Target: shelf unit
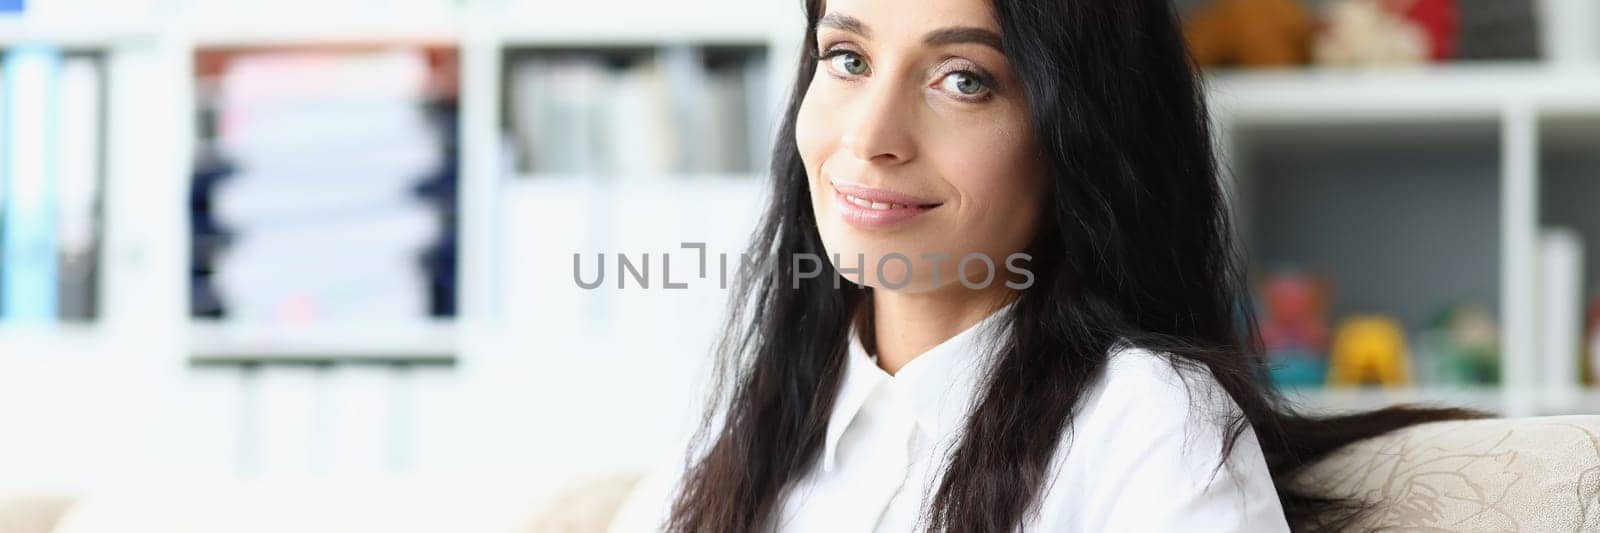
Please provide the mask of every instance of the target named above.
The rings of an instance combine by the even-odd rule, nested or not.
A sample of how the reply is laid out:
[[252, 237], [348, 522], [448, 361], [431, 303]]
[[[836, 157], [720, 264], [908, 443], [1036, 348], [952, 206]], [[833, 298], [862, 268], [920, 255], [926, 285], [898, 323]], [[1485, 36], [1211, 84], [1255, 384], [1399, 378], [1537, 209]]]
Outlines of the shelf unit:
[[1502, 408], [1503, 402], [1501, 391], [1494, 387], [1450, 387], [1422, 386], [1388, 389], [1372, 387], [1354, 388], [1333, 388], [1325, 387], [1303, 388], [1288, 388], [1284, 390], [1285, 397], [1293, 403], [1315, 413], [1335, 413], [1370, 410], [1396, 404], [1470, 408], [1497, 412]]
[[766, 89], [770, 83], [768, 42], [762, 41], [717, 41], [588, 45], [508, 44], [502, 48], [503, 68], [502, 130], [514, 173], [538, 180], [543, 175], [565, 174], [593, 180], [690, 179], [705, 175], [756, 175], [757, 167], [765, 167], [770, 118], [776, 108]]
[[1319, 68], [1221, 72], [1208, 75], [1208, 84], [1213, 97], [1213, 112], [1229, 120], [1245, 124], [1288, 123], [1292, 124], [1383, 123], [1412, 122], [1453, 118], [1498, 118], [1519, 100], [1561, 113], [1576, 113], [1600, 109], [1593, 95], [1600, 78], [1600, 65], [1592, 68], [1531, 63], [1484, 62], [1361, 69], [1357, 68]]
[[[500, 216], [498, 198], [521, 181], [551, 179], [546, 176], [519, 178], [500, 164], [501, 65], [508, 50], [558, 46], [605, 46], [732, 45], [765, 47], [774, 65], [788, 64], [775, 58], [798, 56], [790, 37], [799, 35], [776, 24], [786, 14], [741, 2], [705, 1], [706, 7], [721, 9], [725, 15], [712, 24], [700, 16], [618, 18], [612, 6], [572, 7], [555, 14], [541, 7], [538, 16], [520, 10], [515, 2], [473, 1], [447, 4], [445, 9], [377, 13], [333, 10], [330, 17], [306, 17], [273, 8], [242, 14], [221, 14], [176, 0], [151, 0], [152, 16], [127, 21], [94, 19], [89, 24], [51, 12], [49, 18], [0, 17], [0, 49], [17, 44], [39, 44], [104, 51], [113, 63], [160, 68], [108, 79], [111, 92], [108, 175], [108, 210], [127, 213], [106, 225], [123, 226], [127, 220], [142, 219], [145, 229], [124, 237], [107, 236], [128, 249], [120, 256], [108, 253], [105, 299], [117, 301], [156, 300], [150, 297], [172, 286], [172, 275], [164, 275], [159, 286], [138, 280], [151, 278], [153, 258], [169, 264], [184, 260], [187, 242], [169, 235], [182, 232], [180, 196], [193, 147], [191, 124], [152, 119], [156, 116], [181, 116], [193, 107], [194, 95], [184, 73], [192, 71], [194, 52], [201, 50], [388, 44], [455, 46], [461, 51], [462, 240], [460, 321], [489, 324], [497, 322], [491, 304], [498, 281], [490, 280], [498, 254], [491, 239]], [[169, 294], [160, 297], [161, 309], [110, 306], [104, 324], [159, 322], [198, 332], [191, 336], [194, 354], [210, 359], [228, 356], [269, 357], [282, 346], [321, 346], [317, 334], [282, 328], [271, 343], [244, 343], [222, 340], [214, 331], [242, 329], [226, 324], [188, 323], [183, 300]], [[745, 173], [689, 176], [657, 176], [645, 179], [735, 181], [753, 178]], [[158, 177], [160, 187], [123, 198], [117, 188]], [[159, 134], [133, 133], [129, 123], [166, 124]], [[81, 335], [83, 330], [117, 329], [56, 327], [63, 338]], [[769, 100], [778, 103], [787, 86], [772, 82]], [[282, 348], [285, 357], [304, 357], [304, 348]], [[789, 68], [773, 68], [773, 79], [782, 81]], [[143, 269], [124, 268], [137, 256]], [[646, 14], [651, 6], [639, 4], [635, 13]], [[590, 22], [578, 25], [568, 23], [574, 16]], [[157, 89], [168, 97], [148, 99]], [[293, 341], [292, 336], [307, 334], [306, 342]], [[159, 204], [142, 201], [160, 195]], [[374, 350], [387, 351], [379, 341]]]
[[324, 365], [361, 364], [387, 365], [396, 364], [453, 365], [459, 348], [456, 326], [449, 321], [420, 322], [400, 330], [385, 324], [293, 327], [194, 323], [190, 328], [190, 363], [197, 365], [246, 365], [263, 363]]
[[[544, 47], [653, 46], [684, 44], [767, 45], [772, 75], [771, 100], [776, 103], [784, 98], [799, 30], [783, 23], [799, 14], [722, 0], [703, 0], [710, 7], [723, 9], [726, 17], [713, 24], [700, 17], [616, 16], [620, 9], [602, 2], [530, 13], [514, 2], [465, 2], [442, 11], [366, 13], [311, 19], [267, 11], [244, 16], [189, 14], [178, 4], [162, 7], [175, 14], [157, 22], [69, 24], [54, 21], [0, 20], [0, 43], [41, 42], [106, 50], [114, 56], [134, 54], [179, 73], [188, 69], [193, 49], [389, 43], [459, 46], [462, 58], [462, 315], [461, 320], [497, 323], [503, 254], [494, 240], [504, 215], [499, 200], [507, 187], [559, 178], [544, 176], [507, 177], [499, 136], [505, 56], [509, 50]], [[1225, 156], [1249, 150], [1235, 141], [1256, 131], [1288, 131], [1320, 141], [1317, 132], [1346, 126], [1380, 131], [1408, 125], [1447, 136], [1465, 123], [1494, 125], [1500, 137], [1501, 210], [1500, 290], [1506, 309], [1507, 353], [1526, 353], [1531, 325], [1517, 310], [1532, 267], [1526, 259], [1539, 211], [1528, 193], [1537, 189], [1538, 134], [1547, 122], [1592, 120], [1600, 113], [1600, 68], [1514, 63], [1486, 63], [1375, 70], [1309, 69], [1222, 73], [1207, 77]], [[205, 334], [195, 335], [194, 353], [220, 357], [232, 352], [271, 355], [277, 346], [316, 346], [320, 342], [280, 342], [244, 347]], [[188, 152], [189, 140], [143, 143], [164, 148], [161, 153]], [[192, 89], [179, 87], [167, 104], [182, 109], [192, 100]], [[173, 249], [168, 239], [146, 234], [151, 246]], [[302, 348], [283, 348], [285, 356], [306, 356]], [[167, 168], [188, 166], [180, 159], [164, 162]], [[112, 144], [129, 144], [123, 135], [112, 134]], [[654, 178], [668, 183], [684, 177], [660, 176]], [[651, 11], [641, 3], [634, 15]], [[380, 341], [373, 350], [387, 351]]]
[[[654, 0], [536, 3], [507, 0], [464, 0], [446, 8], [374, 13], [336, 10], [311, 18], [290, 9], [221, 17], [196, 8], [198, 0], [148, 0], [156, 9], [149, 17], [32, 20], [0, 17], [0, 48], [28, 42], [102, 50], [108, 59], [107, 206], [101, 318], [95, 325], [24, 329], [0, 326], [0, 360], [42, 360], [44, 354], [71, 353], [71, 362], [148, 360], [182, 369], [270, 364], [436, 364], [448, 361], [451, 381], [465, 391], [395, 393], [416, 401], [416, 420], [405, 424], [421, 467], [484, 466], [538, 450], [603, 463], [650, 461], [649, 444], [677, 434], [689, 409], [676, 403], [645, 414], [592, 385], [601, 378], [619, 390], [680, 399], [696, 393], [691, 377], [700, 366], [719, 321], [725, 290], [700, 286], [675, 296], [664, 291], [584, 293], [571, 288], [569, 251], [603, 243], [606, 251], [673, 253], [676, 277], [681, 240], [708, 240], [709, 253], [739, 254], [764, 193], [759, 174], [651, 175], [599, 182], [580, 176], [519, 175], [505, 158], [503, 133], [504, 67], [508, 50], [547, 47], [610, 47], [727, 44], [767, 48], [773, 113], [786, 99], [802, 33], [799, 9], [786, 3], [706, 0], [664, 11]], [[460, 51], [460, 246], [458, 315], [455, 321], [300, 328], [204, 323], [188, 319], [186, 198], [194, 136], [188, 116], [196, 98], [190, 81], [196, 49], [376, 43], [454, 46]], [[1296, 70], [1213, 73], [1207, 79], [1223, 162], [1238, 173], [1233, 189], [1247, 230], [1262, 208], [1250, 202], [1261, 185], [1252, 171], [1278, 142], [1299, 146], [1301, 161], [1363, 153], [1388, 136], [1435, 138], [1442, 151], [1480, 152], [1474, 180], [1496, 210], [1487, 275], [1501, 321], [1505, 387], [1461, 389], [1421, 386], [1392, 391], [1291, 391], [1310, 405], [1332, 409], [1373, 407], [1394, 401], [1430, 401], [1492, 409], [1513, 415], [1600, 411], [1600, 392], [1550, 393], [1537, 374], [1534, 242], [1547, 216], [1596, 216], [1576, 208], [1552, 208], [1539, 198], [1564, 190], [1581, 191], [1600, 164], [1589, 157], [1600, 142], [1600, 65], [1470, 64], [1382, 70]], [[542, 423], [592, 428], [594, 419], [538, 411], [537, 405], [589, 404], [599, 416], [632, 416], [634, 432], [610, 428], [583, 442], [554, 441], [536, 429]], [[637, 208], [673, 213], [671, 224], [652, 225], [617, 217]], [[525, 416], [530, 428], [506, 428], [506, 420]], [[601, 362], [582, 356], [598, 350], [617, 357]], [[1363, 141], [1349, 143], [1346, 131], [1360, 131]], [[663, 315], [674, 320], [643, 328]], [[606, 235], [596, 242], [576, 233]]]
[[[1246, 241], [1268, 249], [1310, 234], [1334, 239], [1342, 244], [1310, 253], [1355, 255], [1354, 242], [1371, 239], [1377, 256], [1404, 270], [1406, 261], [1423, 263], [1408, 279], [1370, 287], [1368, 291], [1412, 292], [1456, 278], [1494, 278], [1495, 293], [1481, 299], [1499, 310], [1503, 381], [1494, 404], [1484, 404], [1484, 390], [1468, 394], [1471, 403], [1511, 414], [1573, 412], [1581, 395], [1550, 395], [1539, 374], [1536, 247], [1541, 223], [1542, 160], [1554, 145], [1570, 152], [1600, 146], [1600, 111], [1600, 69], [1520, 64], [1464, 64], [1387, 70], [1337, 70], [1225, 73], [1209, 78], [1224, 160], [1235, 171], [1245, 234], [1289, 234]], [[1436, 239], [1449, 249], [1438, 257], [1422, 256], [1416, 240], [1395, 242], [1419, 227], [1440, 230]], [[1261, 226], [1303, 217], [1312, 222], [1342, 221], [1354, 227], [1352, 235], [1325, 226], [1294, 229]], [[1600, 166], [1566, 167], [1569, 184], [1600, 178]], [[1294, 211], [1320, 205], [1332, 210], [1373, 209], [1373, 213], [1326, 217]], [[1284, 176], [1285, 159], [1303, 164], [1289, 183], [1258, 183]], [[1451, 399], [1443, 390], [1423, 386], [1411, 392], [1414, 397]], [[1251, 194], [1283, 202], [1286, 189], [1303, 196], [1279, 207]], [[1408, 203], [1421, 203], [1420, 213], [1394, 212]], [[1351, 198], [1360, 187], [1368, 187], [1373, 198]], [[1400, 312], [1415, 327], [1418, 309]], [[1384, 231], [1383, 222], [1408, 224]], [[1329, 242], [1300, 243], [1315, 249]], [[1340, 182], [1339, 169], [1350, 175]]]
[[[372, 470], [372, 457], [382, 458], [381, 472], [494, 467], [535, 459], [534, 450], [596, 465], [648, 464], [656, 451], [646, 443], [671, 441], [689, 425], [688, 406], [667, 401], [642, 420], [591, 439], [550, 439], [544, 428], [562, 424], [593, 428], [593, 423], [528, 406], [586, 403], [598, 416], [637, 416], [593, 383], [602, 377], [623, 388], [685, 398], [693, 396], [692, 372], [703, 359], [723, 305], [720, 289], [696, 290], [682, 298], [641, 291], [604, 298], [584, 316], [621, 323], [671, 312], [682, 320], [647, 332], [619, 326], [588, 338], [586, 329], [530, 324], [526, 304], [504, 294], [529, 294], [528, 301], [548, 301], [547, 292], [517, 290], [571, 279], [566, 269], [532, 281], [512, 261], [528, 261], [530, 246], [511, 247], [518, 242], [550, 247], [542, 226], [520, 230], [507, 224], [528, 219], [526, 206], [579, 196], [607, 205], [608, 186], [578, 177], [520, 176], [502, 161], [502, 75], [507, 51], [539, 47], [733, 45], [762, 47], [772, 58], [770, 102], [782, 101], [790, 59], [797, 57], [798, 31], [782, 27], [792, 13], [749, 2], [704, 1], [725, 16], [706, 18], [695, 8], [676, 18], [653, 16], [653, 3], [638, 3], [625, 16], [604, 2], [574, 6], [566, 13], [519, 14], [508, 2], [452, 1], [445, 17], [431, 12], [347, 13], [335, 10], [310, 18], [287, 8], [242, 16], [209, 16], [178, 0], [153, 0], [161, 14], [140, 22], [0, 18], [0, 50], [19, 43], [100, 50], [108, 57], [107, 209], [101, 318], [95, 324], [22, 329], [0, 325], [0, 367], [21, 370], [8, 376], [63, 376], [82, 366], [146, 369], [149, 393], [120, 400], [119, 418], [146, 420], [152, 456], [180, 472], [198, 475], [248, 476]], [[197, 50], [373, 45], [454, 46], [460, 59], [459, 282], [456, 320], [398, 324], [339, 324], [297, 327], [190, 320], [188, 306], [186, 201], [195, 135], [190, 115], [196, 104], [192, 76]], [[656, 192], [629, 195], [634, 206], [670, 196], [685, 205], [708, 198], [751, 210], [761, 191], [755, 175], [741, 173], [635, 176], [626, 181]], [[136, 470], [143, 467], [84, 458], [84, 453], [121, 453], [61, 445], [74, 436], [41, 426], [33, 439], [62, 451], [30, 465], [3, 463], [19, 482], [90, 483], [96, 475], [86, 464]], [[658, 228], [615, 227], [612, 243], [676, 242], [693, 239]], [[11, 400], [69, 402], [98, 385], [87, 379], [52, 390], [11, 386], [12, 391], [45, 391]], [[636, 354], [642, 341], [662, 353], [639, 353], [631, 362], [578, 358], [562, 364], [556, 356], [596, 350]], [[701, 212], [678, 217], [681, 232], [715, 224]], [[742, 244], [749, 221], [710, 229]], [[285, 431], [310, 449], [310, 461], [294, 459], [305, 451], [271, 435]], [[375, 416], [331, 423], [322, 418], [356, 416], [375, 407]], [[711, 252], [739, 252], [731, 245], [712, 243]], [[336, 458], [342, 448], [359, 451], [360, 457]], [[616, 364], [639, 371], [616, 375]]]
[[[428, 315], [402, 320], [351, 316], [350, 311], [334, 311], [340, 318], [282, 323], [259, 319], [235, 319], [236, 314], [275, 314], [259, 304], [245, 312], [230, 308], [228, 319], [193, 318], [189, 323], [192, 363], [199, 365], [242, 364], [364, 363], [425, 364], [451, 363], [456, 356], [453, 334], [448, 333], [454, 322], [431, 313], [434, 301], [403, 301], [402, 305], [429, 307]], [[349, 39], [321, 40], [309, 36], [315, 33], [296, 30], [293, 35], [241, 35], [239, 39], [191, 41], [188, 59], [200, 65], [194, 79], [210, 79], [214, 82], [226, 76], [226, 65], [252, 54], [294, 52], [382, 54], [390, 47], [405, 47], [427, 56], [427, 66], [408, 65], [428, 71], [413, 81], [430, 86], [458, 84], [455, 79], [456, 45], [448, 40], [408, 39], [384, 30], [368, 35], [372, 40]], [[429, 225], [441, 231], [449, 230], [444, 214], [433, 211], [437, 206], [396, 208], [389, 204], [409, 197], [409, 203], [421, 203], [416, 189], [426, 180], [440, 179], [435, 174], [452, 177], [458, 170], [452, 167], [430, 166], [404, 170], [390, 169], [388, 174], [373, 177], [388, 181], [379, 198], [373, 190], [335, 193], [333, 201], [348, 204], [352, 202], [382, 202], [389, 211], [356, 220], [357, 224], [394, 219], [393, 215], [404, 217], [400, 229], [415, 230], [416, 218], [430, 219]], [[288, 211], [299, 216], [327, 216], [328, 204], [308, 206], [317, 202], [279, 200], [275, 204], [246, 206], [236, 201], [253, 221], [235, 221], [222, 214], [224, 228], [241, 223], [245, 242], [252, 237], [251, 229], [270, 234], [281, 229], [273, 226]], [[303, 188], [300, 194], [318, 194], [320, 184], [289, 176], [281, 168], [256, 177], [274, 181], [256, 182], [245, 187], [292, 186]], [[438, 136], [432, 116], [409, 117], [398, 123], [421, 130], [396, 141], [415, 149], [423, 136]], [[393, 153], [394, 144], [358, 146], [359, 156], [346, 151], [318, 153], [316, 161], [327, 165], [330, 160], [363, 157], [369, 162], [373, 154]], [[443, 95], [418, 87], [413, 105], [437, 111], [436, 107], [453, 108], [458, 98], [447, 89]], [[346, 285], [367, 272], [347, 272], [342, 273]], [[428, 150], [442, 150], [449, 139], [433, 142], [430, 138]], [[252, 170], [247, 161], [239, 173], [248, 176]], [[203, 104], [193, 100], [189, 113], [193, 113]], [[198, 129], [189, 129], [190, 140], [199, 138]], [[319, 306], [327, 288], [315, 293]], [[230, 160], [248, 155], [228, 154], [222, 157]], [[223, 252], [224, 259], [239, 251], [228, 249]], [[432, 185], [438, 190], [449, 189], [441, 182]], [[284, 257], [289, 261], [307, 261], [302, 257]], [[226, 202], [214, 193], [211, 202]], [[379, 249], [380, 253], [396, 253], [396, 249]], [[226, 188], [236, 186], [224, 184], [222, 194], [229, 194]], [[424, 290], [418, 278], [415, 290]], [[406, 59], [422, 61], [420, 56]], [[340, 241], [337, 246], [345, 246], [347, 241]], [[439, 162], [450, 161], [441, 156]], [[283, 232], [274, 237], [281, 240]]]

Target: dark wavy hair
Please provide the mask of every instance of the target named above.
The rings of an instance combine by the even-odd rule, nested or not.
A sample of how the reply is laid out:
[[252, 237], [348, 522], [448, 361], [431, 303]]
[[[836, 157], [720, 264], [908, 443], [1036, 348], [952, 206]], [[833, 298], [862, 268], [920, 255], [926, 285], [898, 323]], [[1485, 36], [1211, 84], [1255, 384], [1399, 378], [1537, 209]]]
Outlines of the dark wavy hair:
[[[1371, 412], [1321, 417], [1300, 414], [1268, 383], [1241, 252], [1235, 237], [1215, 155], [1200, 77], [1184, 45], [1170, 0], [992, 0], [1007, 55], [1023, 82], [1038, 150], [1048, 174], [1038, 230], [1028, 249], [1037, 281], [1031, 288], [1017, 292], [1003, 325], [1010, 330], [923, 517], [930, 530], [987, 532], [1017, 529], [1033, 510], [1047, 483], [1048, 466], [1080, 403], [1119, 338], [1169, 357], [1178, 368], [1206, 369], [1241, 408], [1224, 433], [1222, 462], [1247, 426], [1256, 432], [1290, 523], [1300, 530], [1336, 528], [1358, 518], [1367, 506], [1362, 502], [1296, 492], [1287, 481], [1299, 470], [1345, 444], [1425, 421], [1479, 417], [1471, 410], [1393, 407]], [[743, 532], [771, 526], [783, 489], [818, 460], [831, 408], [841, 382], [852, 320], [869, 320], [871, 289], [837, 281], [838, 273], [811, 278], [797, 277], [788, 258], [800, 253], [827, 257], [813, 214], [806, 170], [794, 140], [796, 116], [816, 70], [816, 27], [824, 2], [805, 0], [807, 24], [803, 57], [774, 152], [771, 200], [747, 253], [771, 268], [742, 270], [736, 283], [725, 335], [720, 344], [715, 399], [707, 412], [672, 507], [669, 530], [700, 532]]]

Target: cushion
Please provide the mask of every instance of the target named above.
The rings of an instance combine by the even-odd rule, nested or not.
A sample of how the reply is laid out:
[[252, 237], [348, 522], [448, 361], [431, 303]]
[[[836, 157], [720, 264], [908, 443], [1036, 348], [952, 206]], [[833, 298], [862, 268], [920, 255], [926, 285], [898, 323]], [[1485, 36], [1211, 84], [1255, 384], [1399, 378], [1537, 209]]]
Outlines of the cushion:
[[50, 533], [60, 518], [73, 503], [74, 498], [64, 494], [23, 491], [0, 491], [0, 533]]
[[552, 471], [472, 475], [358, 479], [275, 479], [259, 481], [182, 481], [133, 483], [95, 489], [70, 508], [54, 533], [103, 533], [133, 531], [159, 531], [165, 533], [257, 532], [336, 533], [509, 532], [604, 531], [620, 495], [630, 488], [632, 479], [582, 471]]
[[1334, 496], [1359, 498], [1374, 503], [1373, 511], [1355, 525], [1358, 529], [1460, 531], [1600, 531], [1600, 415], [1438, 422], [1419, 425], [1346, 446], [1299, 474], [1294, 483], [1311, 492]]

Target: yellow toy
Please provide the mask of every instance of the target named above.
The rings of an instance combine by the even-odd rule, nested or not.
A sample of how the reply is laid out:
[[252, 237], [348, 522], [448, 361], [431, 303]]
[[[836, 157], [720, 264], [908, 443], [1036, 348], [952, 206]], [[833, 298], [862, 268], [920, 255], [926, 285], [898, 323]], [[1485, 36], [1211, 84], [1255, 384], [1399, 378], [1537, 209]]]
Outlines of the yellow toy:
[[1350, 386], [1374, 383], [1389, 387], [1406, 385], [1411, 380], [1404, 333], [1399, 324], [1392, 319], [1379, 316], [1360, 316], [1347, 319], [1337, 330], [1331, 350], [1327, 383], [1331, 386]]

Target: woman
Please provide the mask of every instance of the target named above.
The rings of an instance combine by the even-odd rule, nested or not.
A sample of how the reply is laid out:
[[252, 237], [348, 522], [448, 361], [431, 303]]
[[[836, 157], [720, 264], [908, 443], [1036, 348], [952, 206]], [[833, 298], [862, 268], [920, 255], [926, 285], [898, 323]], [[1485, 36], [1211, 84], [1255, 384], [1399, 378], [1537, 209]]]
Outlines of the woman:
[[1311, 418], [1293, 414], [1261, 379], [1263, 366], [1209, 134], [1203, 97], [1167, 0], [808, 0], [806, 51], [775, 155], [772, 203], [749, 251], [773, 268], [742, 272], [723, 353], [721, 395], [684, 467], [644, 483], [621, 513], [613, 528], [688, 531], [1171, 531], [1273, 531], [1335, 527], [1355, 516], [1362, 503], [1320, 499], [1296, 492], [1285, 482], [1295, 471], [1347, 443], [1419, 422], [1475, 416], [1467, 411], [1393, 408], [1354, 416]]

